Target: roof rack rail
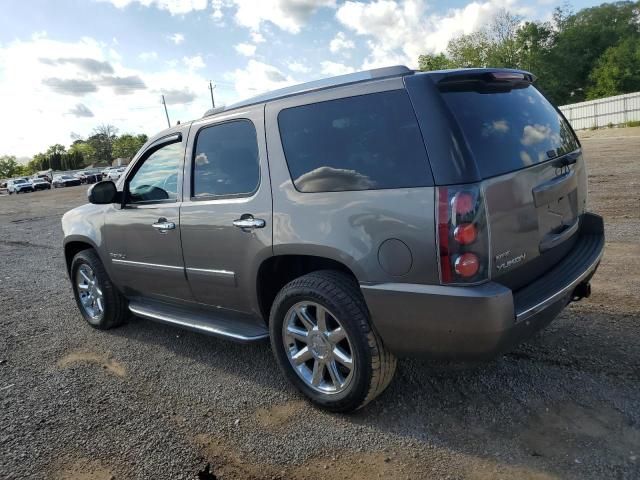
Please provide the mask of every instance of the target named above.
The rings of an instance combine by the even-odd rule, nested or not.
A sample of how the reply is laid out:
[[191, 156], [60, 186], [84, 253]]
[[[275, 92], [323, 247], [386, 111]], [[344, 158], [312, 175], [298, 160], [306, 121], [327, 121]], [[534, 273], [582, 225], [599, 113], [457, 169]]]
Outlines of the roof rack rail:
[[338, 86], [361, 82], [369, 80], [414, 74], [414, 71], [403, 65], [384, 67], [337, 76], [308, 82], [279, 89], [249, 98], [226, 107], [222, 107], [208, 110], [204, 116], [207, 117], [221, 112], [248, 106], [273, 100], [308, 92]]

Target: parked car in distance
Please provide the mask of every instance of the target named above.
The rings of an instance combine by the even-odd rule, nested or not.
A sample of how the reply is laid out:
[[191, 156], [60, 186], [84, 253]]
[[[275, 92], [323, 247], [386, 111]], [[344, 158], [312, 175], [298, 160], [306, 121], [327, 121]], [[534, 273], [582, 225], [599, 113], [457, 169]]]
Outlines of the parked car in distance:
[[351, 411], [365, 405], [385, 389], [394, 375], [397, 357], [472, 359], [492, 357], [514, 347], [553, 320], [569, 303], [590, 296], [590, 281], [602, 257], [604, 242], [603, 218], [587, 212], [587, 173], [580, 142], [564, 117], [534, 86], [535, 77], [528, 72], [504, 69], [473, 69], [415, 72], [404, 67], [388, 67], [287, 88], [204, 114], [203, 118], [170, 128], [151, 139], [133, 160], [123, 180], [99, 182], [88, 190], [90, 204], [69, 211], [62, 217], [65, 259], [77, 304], [84, 319], [95, 328], [105, 329], [121, 325], [130, 314], [242, 342], [270, 339], [272, 350], [284, 375], [313, 402], [332, 411]]
[[34, 190], [32, 183], [28, 180], [23, 178], [16, 178], [18, 179], [7, 180], [7, 189], [10, 194], [16, 193], [16, 194], [20, 193], [33, 192]]
[[115, 167], [117, 168], [112, 168], [108, 171], [106, 175], [106, 179], [113, 181], [117, 181], [125, 170], [126, 170], [126, 167]]
[[50, 190], [51, 188], [51, 184], [43, 178], [33, 178], [31, 181], [34, 191], [39, 190]]
[[50, 183], [52, 182], [52, 177], [47, 174], [37, 174], [32, 177], [33, 178], [41, 178], [45, 180]]
[[77, 172], [72, 175], [80, 180], [84, 184], [92, 184], [102, 180], [102, 174], [98, 171], [80, 171], [82, 172]]
[[64, 174], [62, 175], [58, 175], [54, 176], [52, 184], [54, 188], [68, 187], [81, 185], [81, 180], [71, 175]]

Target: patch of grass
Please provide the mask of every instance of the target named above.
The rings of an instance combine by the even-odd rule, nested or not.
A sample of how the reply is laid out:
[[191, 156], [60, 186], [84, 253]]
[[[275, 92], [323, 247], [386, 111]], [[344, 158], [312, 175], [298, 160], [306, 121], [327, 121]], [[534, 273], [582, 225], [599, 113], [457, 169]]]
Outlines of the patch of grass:
[[629, 121], [625, 123], [626, 127], [639, 127], [640, 125], [640, 120], [635, 120], [633, 121]]

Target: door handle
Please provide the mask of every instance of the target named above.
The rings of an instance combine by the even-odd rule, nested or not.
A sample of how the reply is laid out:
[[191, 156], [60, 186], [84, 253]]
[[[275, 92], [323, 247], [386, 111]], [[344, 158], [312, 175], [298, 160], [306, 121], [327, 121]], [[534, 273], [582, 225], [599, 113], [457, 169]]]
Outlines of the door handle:
[[246, 231], [258, 228], [264, 228], [266, 224], [265, 220], [254, 217], [250, 215], [244, 215], [239, 219], [233, 220], [233, 225]]
[[167, 233], [168, 230], [172, 230], [176, 228], [176, 227], [175, 223], [167, 221], [167, 219], [165, 218], [160, 218], [157, 222], [152, 224], [152, 227], [157, 230], [161, 233]]

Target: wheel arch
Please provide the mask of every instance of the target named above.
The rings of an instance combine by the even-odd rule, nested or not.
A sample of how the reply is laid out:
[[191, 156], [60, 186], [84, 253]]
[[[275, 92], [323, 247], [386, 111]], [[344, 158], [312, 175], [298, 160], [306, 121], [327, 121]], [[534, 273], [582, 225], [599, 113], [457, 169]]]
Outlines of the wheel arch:
[[279, 291], [288, 283], [294, 279], [315, 271], [324, 270], [333, 270], [340, 271], [351, 277], [358, 284], [357, 274], [344, 263], [329, 257], [301, 254], [283, 254], [269, 257], [262, 262], [258, 269], [256, 281], [256, 288], [258, 305], [263, 319], [268, 323], [271, 307]]
[[70, 274], [73, 258], [81, 251], [89, 249], [93, 249], [100, 258], [100, 255], [97, 247], [93, 241], [86, 237], [73, 235], [66, 238], [64, 242], [64, 250], [66, 269], [68, 274]]

